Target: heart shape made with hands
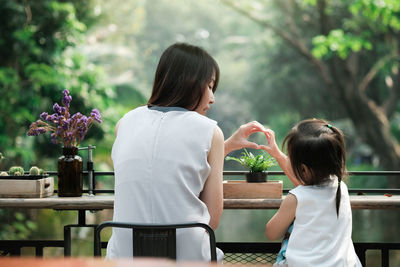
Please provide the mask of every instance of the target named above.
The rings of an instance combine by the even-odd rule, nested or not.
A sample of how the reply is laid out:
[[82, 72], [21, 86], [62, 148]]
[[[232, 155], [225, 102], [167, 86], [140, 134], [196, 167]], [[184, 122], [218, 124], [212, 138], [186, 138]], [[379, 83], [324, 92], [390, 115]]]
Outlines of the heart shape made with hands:
[[267, 140], [266, 144], [262, 145], [260, 145], [260, 149], [262, 149], [268, 152], [268, 154], [271, 147], [270, 144], [271, 144], [271, 140], [272, 142], [274, 137], [273, 131], [268, 129], [269, 130], [262, 131], [264, 134]]
[[[246, 140], [248, 144], [252, 144], [254, 145], [250, 146], [249, 147], [257, 149], [263, 149], [263, 147], [265, 147], [269, 146], [269, 137], [267, 132], [266, 131], [258, 130], [253, 132], [248, 136], [253, 136], [253, 140], [249, 141]], [[260, 144], [257, 142], [262, 142], [261, 140], [261, 138], [254, 137], [257, 136], [257, 133], [261, 133], [261, 134], [265, 135], [266, 139], [267, 142], [263, 144], [262, 143]], [[254, 140], [255, 138], [256, 140], [256, 141]]]

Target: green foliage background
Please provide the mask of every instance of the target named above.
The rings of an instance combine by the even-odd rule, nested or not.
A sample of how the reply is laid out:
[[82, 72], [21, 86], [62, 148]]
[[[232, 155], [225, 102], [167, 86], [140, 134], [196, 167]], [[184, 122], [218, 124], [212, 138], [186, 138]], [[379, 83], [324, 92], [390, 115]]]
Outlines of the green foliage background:
[[[161, 53], [170, 44], [183, 41], [204, 47], [218, 61], [221, 71], [221, 82], [216, 94], [216, 100], [208, 116], [218, 121], [227, 138], [240, 125], [251, 120], [257, 120], [275, 130], [279, 143], [294, 123], [304, 118], [321, 117], [331, 121], [345, 132], [347, 144], [349, 170], [380, 170], [381, 166], [374, 151], [358, 135], [342, 104], [336, 100], [317, 76], [308, 61], [269, 28], [231, 9], [232, 2], [263, 20], [273, 21], [271, 27], [279, 27], [282, 33], [288, 33], [290, 24], [287, 20], [292, 19], [315, 57], [324, 60], [334, 59], [345, 60], [356, 54], [361, 56], [364, 62], [360, 69], [373, 66], [375, 57], [398, 51], [400, 3], [395, 0], [372, 1], [366, 0], [332, 1], [261, 1], [251, 0], [245, 1], [121, 0], [62, 0], [25, 1], [21, 0], [0, 0], [0, 151], [5, 157], [0, 163], [0, 170], [6, 170], [12, 165], [21, 165], [26, 169], [33, 165], [50, 170], [56, 170], [56, 160], [61, 151], [60, 146], [52, 145], [49, 136], [27, 137], [26, 132], [31, 122], [38, 119], [40, 112], [51, 112], [53, 104], [61, 101], [61, 90], [68, 88], [73, 98], [71, 112], [89, 113], [92, 108], [99, 108], [104, 122], [92, 128], [81, 146], [95, 144], [95, 170], [112, 171], [110, 154], [114, 136], [114, 126], [122, 115], [136, 106], [145, 104], [151, 89], [154, 72]], [[0, 210], [0, 238], [62, 238], [61, 225], [76, 221], [74, 212]], [[234, 241], [266, 241], [263, 227], [273, 211], [236, 211], [225, 211], [217, 236], [219, 240]], [[399, 216], [393, 213], [385, 213], [386, 219], [377, 211], [354, 211], [354, 241], [398, 241], [398, 230], [390, 228]], [[394, 60], [384, 64], [368, 89], [368, 95], [379, 103], [389, 93], [385, 82], [399, 62], [394, 55]], [[318, 16], [315, 10], [325, 3], [327, 11], [340, 27], [323, 35], [317, 33]], [[348, 182], [351, 187], [386, 188], [387, 184], [385, 177], [356, 177]], [[400, 112], [398, 104], [390, 119], [391, 133], [395, 139], [400, 140]], [[88, 215], [88, 221], [97, 222], [112, 218], [111, 210]], [[112, 177], [100, 177], [97, 188], [113, 188]], [[85, 249], [75, 246], [75, 255], [91, 255], [91, 248], [84, 245]], [[234, 162], [225, 162], [225, 170], [244, 170]], [[251, 140], [265, 144], [265, 136], [254, 134]], [[76, 240], [90, 239], [90, 234], [78, 231]], [[292, 7], [289, 3], [294, 4], [293, 17], [281, 15]], [[290, 187], [289, 181], [283, 177], [285, 189]], [[242, 151], [235, 151], [231, 156], [239, 156]], [[48, 256], [60, 254], [51, 250]], [[243, 229], [249, 230], [243, 237]], [[393, 38], [390, 46], [386, 41]], [[237, 222], [233, 227], [231, 221]]]

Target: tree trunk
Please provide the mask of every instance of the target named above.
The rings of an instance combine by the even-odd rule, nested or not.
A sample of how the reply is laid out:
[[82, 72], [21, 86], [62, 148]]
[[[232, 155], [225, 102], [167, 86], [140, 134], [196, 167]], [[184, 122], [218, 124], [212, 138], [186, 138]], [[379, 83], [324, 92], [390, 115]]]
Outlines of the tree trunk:
[[[297, 28], [293, 20], [286, 21], [290, 26], [286, 31], [273, 25], [268, 21], [261, 19], [250, 12], [237, 6], [230, 1], [223, 0], [224, 3], [260, 25], [271, 30], [291, 47], [304, 57], [315, 67], [321, 78], [333, 96], [337, 99], [338, 103], [343, 105], [357, 132], [363, 141], [371, 147], [378, 156], [380, 160], [380, 165], [386, 170], [400, 170], [400, 146], [398, 142], [391, 133], [390, 128], [389, 117], [396, 107], [397, 99], [388, 99], [392, 101], [386, 101], [386, 106], [381, 107], [366, 96], [365, 87], [372, 84], [368, 83], [374, 78], [376, 72], [380, 67], [379, 63], [373, 71], [367, 74], [367, 79], [359, 82], [359, 65], [364, 63], [357, 60], [358, 54], [349, 55], [346, 60], [342, 60], [335, 56], [325, 62], [314, 57], [299, 33], [301, 29]], [[317, 11], [319, 15], [319, 22], [321, 34], [325, 35], [335, 28], [331, 18], [326, 12], [327, 2], [322, 0], [317, 2]], [[392, 177], [388, 177], [389, 187], [399, 187], [400, 183], [400, 177]], [[394, 75], [395, 81], [394, 90], [397, 90], [397, 94], [390, 95], [397, 98], [400, 94], [400, 87], [398, 87], [398, 75]], [[292, 7], [296, 2], [290, 1], [285, 3]], [[283, 10], [283, 14], [291, 9], [287, 8]], [[392, 57], [389, 52], [388, 58]]]
[[[351, 71], [348, 70], [347, 62], [334, 58], [328, 62], [331, 75], [331, 79], [332, 83], [328, 84], [331, 91], [335, 92], [334, 96], [338, 97], [338, 102], [343, 104], [358, 134], [364, 142], [370, 145], [373, 150], [378, 156], [380, 160], [380, 165], [386, 170], [399, 170], [400, 164], [400, 148], [399, 144], [391, 134], [389, 121], [383, 109], [375, 104], [372, 100], [368, 99], [364, 92], [359, 89], [359, 84]], [[388, 177], [388, 185], [391, 187], [398, 187], [400, 183], [399, 177]]]

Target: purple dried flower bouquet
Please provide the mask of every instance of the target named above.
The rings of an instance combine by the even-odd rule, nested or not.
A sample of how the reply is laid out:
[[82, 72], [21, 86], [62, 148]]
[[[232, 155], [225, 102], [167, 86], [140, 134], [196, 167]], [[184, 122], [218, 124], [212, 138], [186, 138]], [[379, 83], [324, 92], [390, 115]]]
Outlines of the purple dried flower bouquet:
[[86, 116], [78, 112], [71, 116], [69, 112], [70, 103], [73, 98], [69, 95], [69, 91], [67, 89], [62, 92], [63, 96], [62, 101], [62, 107], [57, 102], [53, 106], [54, 113], [50, 115], [46, 112], [44, 112], [40, 115], [40, 119], [32, 123], [29, 128], [28, 135], [31, 136], [38, 136], [39, 134], [43, 134], [47, 132], [51, 132], [51, 141], [56, 144], [62, 142], [65, 147], [77, 147], [84, 138], [90, 128], [95, 121], [101, 124], [101, 116], [98, 109], [93, 109], [89, 117]]

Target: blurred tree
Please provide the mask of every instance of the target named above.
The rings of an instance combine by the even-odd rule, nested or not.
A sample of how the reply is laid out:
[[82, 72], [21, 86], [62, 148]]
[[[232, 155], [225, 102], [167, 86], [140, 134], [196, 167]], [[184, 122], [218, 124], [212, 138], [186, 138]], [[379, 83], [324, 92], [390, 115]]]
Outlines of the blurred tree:
[[[80, 1], [76, 0], [64, 1], [42, 0], [44, 1], [6, 0], [0, 0], [0, 150], [7, 155], [7, 160], [3, 162], [4, 166], [12, 164], [28, 165], [38, 161], [44, 161], [47, 155], [53, 157], [60, 154], [59, 148], [55, 146], [49, 149], [50, 137], [31, 138], [26, 137], [27, 130], [31, 122], [39, 118], [41, 112], [50, 112], [55, 101], [59, 103], [62, 89], [68, 88], [74, 98], [71, 109], [74, 113], [78, 111], [85, 114], [95, 107], [102, 111], [112, 103], [112, 92], [108, 88], [101, 69], [87, 62], [86, 58], [80, 53], [72, 48], [83, 41], [83, 33], [96, 21], [96, 17], [93, 13], [93, 1]], [[103, 132], [98, 126], [89, 133], [98, 138], [102, 138]], [[41, 157], [34, 157], [36, 152]]]
[[[312, 68], [329, 94], [326, 96], [328, 100], [330, 95], [352, 121], [359, 135], [380, 157], [382, 166], [387, 170], [396, 170], [400, 164], [400, 146], [391, 131], [391, 125], [390, 121], [398, 111], [396, 108], [400, 98], [400, 87], [398, 70], [399, 66], [400, 2], [393, 0], [386, 0], [378, 2], [370, 0], [333, 1], [325, 0], [309, 0], [305, 1], [293, 0], [266, 2], [256, 1], [235, 1], [223, 0], [222, 2], [277, 36], [297, 54], [290, 59], [286, 59], [287, 64], [296, 64], [296, 60], [307, 60], [308, 68]], [[269, 12], [272, 6], [280, 12]], [[296, 98], [302, 103], [304, 99], [300, 96]], [[315, 79], [309, 75], [305, 78]]]
[[[61, 1], [46, 0], [40, 1], [12, 0], [0, 0], [0, 151], [5, 155], [5, 159], [0, 162], [0, 169], [4, 170], [13, 165], [22, 165], [27, 169], [32, 165], [38, 165], [43, 168], [54, 170], [56, 165], [56, 159], [60, 154], [60, 146], [51, 144], [49, 136], [26, 137], [27, 130], [31, 122], [37, 120], [42, 112], [52, 113], [52, 107], [55, 102], [61, 103], [61, 90], [68, 88], [73, 98], [71, 105], [71, 112], [80, 112], [84, 114], [89, 114], [92, 108], [97, 108], [104, 114], [113, 102], [113, 93], [107, 85], [103, 71], [88, 61], [84, 55], [74, 48], [83, 41], [85, 31], [97, 20], [97, 16], [93, 13], [93, 6], [94, 0], [84, 1], [73, 0]], [[29, 218], [33, 216], [27, 211], [5, 210], [0, 212], [0, 239], [27, 239], [41, 227]], [[101, 127], [94, 127], [85, 138], [102, 139], [108, 120], [107, 116]]]
[[[216, 102], [208, 116], [218, 121], [224, 132], [229, 135], [241, 124], [251, 119], [250, 110], [247, 105], [249, 101], [243, 101], [239, 92], [246, 86], [244, 77], [250, 63], [247, 56], [252, 47], [252, 40], [247, 36], [260, 31], [254, 23], [242, 18], [239, 22], [235, 16], [235, 12], [221, 4], [212, 0], [202, 1], [179, 1], [161, 0], [157, 1], [123, 0], [108, 1], [102, 0], [100, 6], [105, 19], [91, 29], [87, 48], [92, 47], [90, 54], [92, 62], [104, 66], [111, 78], [113, 85], [117, 87], [116, 96], [120, 104], [116, 107], [122, 114], [135, 107], [134, 103], [145, 104], [150, 94], [156, 66], [163, 50], [175, 42], [186, 42], [204, 47], [220, 64], [222, 79], [216, 94]], [[143, 96], [138, 98], [138, 92]]]

